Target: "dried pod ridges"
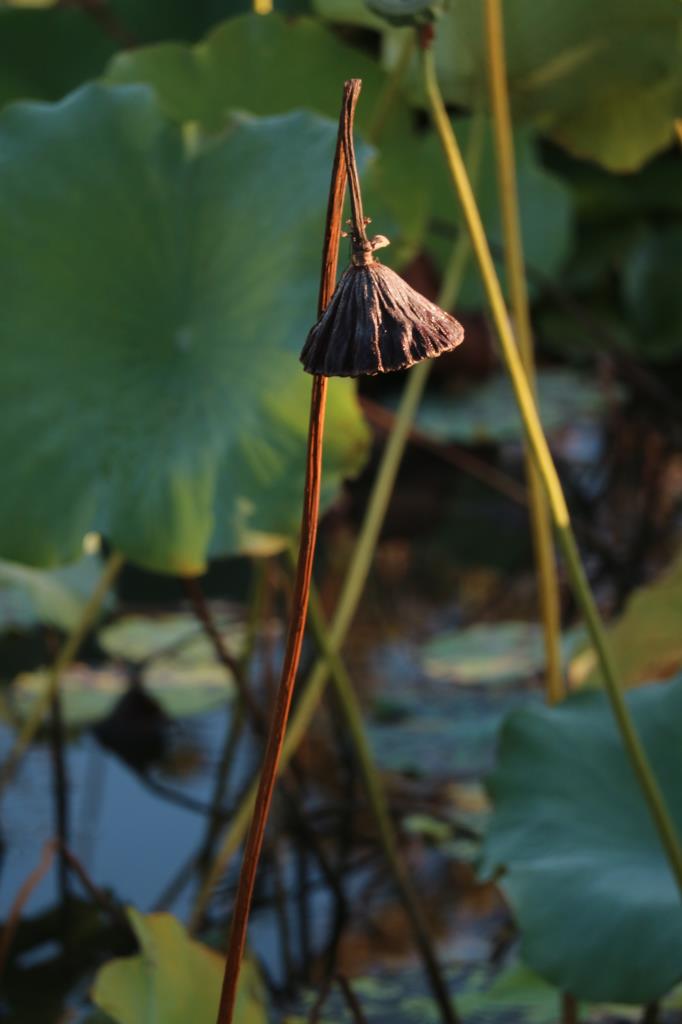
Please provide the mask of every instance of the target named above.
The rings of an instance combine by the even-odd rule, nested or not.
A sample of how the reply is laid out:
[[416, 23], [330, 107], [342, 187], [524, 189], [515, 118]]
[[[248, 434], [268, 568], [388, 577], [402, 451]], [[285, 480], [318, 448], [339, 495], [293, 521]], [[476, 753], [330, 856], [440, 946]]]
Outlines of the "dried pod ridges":
[[353, 264], [344, 273], [326, 310], [309, 333], [301, 355], [301, 362], [308, 373], [330, 376], [355, 377], [404, 369], [426, 358], [433, 358], [457, 347], [463, 340], [463, 329], [457, 320], [418, 293], [390, 268], [373, 261], [361, 266]]

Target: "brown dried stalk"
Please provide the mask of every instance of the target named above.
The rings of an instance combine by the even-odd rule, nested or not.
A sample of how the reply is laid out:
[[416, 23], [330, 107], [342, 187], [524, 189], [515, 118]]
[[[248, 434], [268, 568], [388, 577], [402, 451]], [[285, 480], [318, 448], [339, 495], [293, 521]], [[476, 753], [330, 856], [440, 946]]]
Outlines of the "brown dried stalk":
[[[217, 1024], [231, 1024], [235, 1008], [238, 982], [255, 880], [295, 683], [306, 619], [317, 527], [321, 478], [322, 446], [327, 385], [326, 376], [316, 375], [313, 380], [301, 534], [293, 602], [281, 679], [271, 722], [254, 812], [246, 842], [232, 920]], [[342, 110], [332, 173], [324, 242], [318, 312], [322, 313], [330, 301], [335, 285], [343, 206], [346, 184], [346, 162], [343, 144], [344, 125], [352, 129], [353, 116], [361, 86], [360, 80], [351, 80], [344, 85]]]

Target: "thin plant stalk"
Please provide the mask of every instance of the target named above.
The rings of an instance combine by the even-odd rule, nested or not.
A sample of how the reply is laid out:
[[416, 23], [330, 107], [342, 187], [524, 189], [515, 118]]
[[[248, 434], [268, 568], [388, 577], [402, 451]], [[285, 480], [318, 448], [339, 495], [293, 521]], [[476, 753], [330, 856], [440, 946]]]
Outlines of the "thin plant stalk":
[[108, 558], [101, 575], [76, 624], [64, 643], [51, 668], [49, 678], [44, 691], [37, 700], [29, 716], [21, 729], [13, 747], [0, 772], [0, 793], [10, 780], [21, 758], [37, 733], [57, 693], [62, 675], [74, 659], [86, 636], [96, 619], [105, 599], [124, 563], [124, 556], [118, 552], [113, 552]]
[[401, 854], [380, 774], [376, 766], [364, 725], [361, 708], [349, 675], [338, 651], [334, 649], [317, 594], [313, 588], [311, 593], [309, 619], [318, 647], [331, 671], [332, 682], [358, 762], [370, 807], [377, 827], [380, 844], [398, 891], [435, 998], [440, 1008], [443, 1021], [447, 1024], [456, 1024], [459, 1018], [442, 973], [430, 939], [428, 925], [417, 894], [414, 889]]
[[[485, 0], [485, 16], [490, 99], [497, 160], [498, 188], [501, 206], [505, 266], [510, 298], [511, 311], [522, 362], [530, 385], [537, 395], [533, 339], [519, 208], [512, 121], [509, 95], [502, 0]], [[542, 483], [526, 442], [524, 446], [525, 469], [529, 495], [529, 509], [536, 565], [540, 615], [543, 626], [546, 668], [545, 677], [547, 702], [556, 705], [565, 695], [566, 689], [561, 660], [561, 612], [557, 571], [550, 515]], [[573, 1024], [577, 1019], [576, 1001], [569, 993], [561, 993], [561, 1024]]]
[[[316, 374], [313, 378], [302, 521], [295, 585], [282, 673], [269, 731], [253, 816], [249, 827], [232, 918], [217, 1024], [231, 1024], [236, 1003], [237, 989], [255, 880], [288, 720], [305, 627], [317, 529], [322, 469], [322, 447], [328, 378]], [[322, 313], [331, 299], [335, 286], [347, 168], [344, 150], [344, 133], [351, 130], [354, 112], [361, 85], [359, 79], [345, 83], [342, 109], [331, 183], [323, 252], [318, 312]]]
[[432, 116], [467, 226], [500, 342], [505, 365], [510, 376], [529, 445], [546, 492], [560, 548], [564, 556], [569, 577], [595, 649], [609, 700], [629, 758], [651, 813], [682, 896], [682, 848], [664, 798], [632, 719], [617, 678], [602, 622], [581, 561], [562, 488], [541, 424], [532, 389], [526, 376], [481, 218], [451, 122], [438, 84], [432, 50], [427, 47], [422, 52], [424, 83]]
[[[260, 736], [267, 737], [268, 731], [267, 719], [255, 699], [249, 687], [246, 662], [233, 656], [227, 649], [200, 584], [197, 579], [185, 579], [184, 583], [195, 613], [213, 647], [217, 660], [224, 666], [235, 682], [239, 698], [239, 709], [245, 711], [251, 724]], [[319, 864], [320, 870], [334, 892], [338, 901], [343, 901], [341, 885], [314, 830], [309, 826], [303, 813], [300, 789], [303, 774], [298, 766], [293, 764], [294, 772], [282, 779], [283, 793], [290, 813], [301, 835], [309, 845]], [[210, 817], [214, 822], [221, 816], [214, 812]], [[201, 864], [203, 868], [206, 863], [206, 857]], [[218, 819], [216, 829], [221, 823]]]
[[[534, 344], [530, 315], [519, 207], [512, 123], [509, 98], [501, 0], [485, 0], [485, 13], [490, 97], [497, 164], [498, 186], [504, 244], [504, 258], [513, 322], [522, 362], [531, 388], [535, 390]], [[529, 510], [537, 576], [540, 614], [543, 626], [546, 661], [546, 691], [549, 703], [557, 703], [565, 694], [561, 657], [561, 614], [557, 570], [550, 515], [542, 483], [527, 442], [524, 446], [526, 478], [528, 484]]]
[[[363, 521], [342, 586], [329, 631], [329, 647], [338, 652], [343, 645], [363, 592], [405, 449], [428, 378], [433, 361], [427, 360], [413, 367], [407, 376], [391, 432], [388, 438], [374, 482]], [[242, 843], [254, 802], [258, 783], [257, 778], [246, 792], [225, 834], [211, 868], [207, 871], [196, 897], [190, 919], [190, 929], [195, 931], [202, 918], [216, 884]], [[319, 657], [300, 691], [296, 707], [289, 723], [280, 763], [280, 772], [287, 765], [301, 743], [319, 704], [330, 673], [330, 667], [325, 657]], [[469, 247], [468, 237], [463, 233], [455, 243], [438, 300], [439, 305], [446, 310], [454, 306], [464, 273]], [[474, 178], [480, 160], [483, 137], [483, 122], [478, 118], [471, 133], [470, 150], [467, 154]]]

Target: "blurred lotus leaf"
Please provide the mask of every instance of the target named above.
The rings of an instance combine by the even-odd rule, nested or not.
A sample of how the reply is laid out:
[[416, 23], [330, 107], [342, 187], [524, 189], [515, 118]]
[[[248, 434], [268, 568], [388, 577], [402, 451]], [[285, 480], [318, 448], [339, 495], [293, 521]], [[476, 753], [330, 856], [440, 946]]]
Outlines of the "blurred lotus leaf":
[[[522, 436], [522, 424], [510, 382], [506, 376], [496, 375], [480, 385], [457, 395], [428, 395], [420, 407], [416, 422], [418, 428], [434, 440], [471, 445], [501, 443], [520, 440]], [[606, 389], [596, 380], [568, 368], [542, 369], [538, 374], [538, 390], [540, 411], [545, 431], [551, 435], [579, 424], [593, 422], [603, 416], [611, 403], [622, 400], [622, 389], [614, 387]]]
[[[542, 672], [545, 665], [545, 647], [542, 627], [536, 623], [519, 621], [493, 622], [443, 632], [425, 643], [422, 648], [422, 665], [428, 676], [439, 680], [473, 686], [496, 686], [526, 681]], [[581, 628], [564, 634], [562, 645], [565, 659], [569, 657], [585, 636]]]
[[[140, 680], [146, 693], [155, 699], [165, 714], [172, 718], [204, 713], [232, 699], [234, 692], [233, 680], [223, 664], [217, 661], [212, 644], [205, 636], [193, 616], [185, 612], [151, 617], [139, 615], [125, 616], [98, 631], [98, 641], [108, 655], [141, 666]], [[62, 676], [60, 687], [64, 720], [69, 728], [83, 728], [106, 717], [129, 688], [131, 681], [129, 672], [119, 665], [108, 665], [94, 668], [84, 664], [73, 664]], [[20, 674], [11, 687], [11, 705], [18, 719], [26, 718], [48, 682], [48, 669]], [[244, 640], [244, 627], [233, 616], [217, 612], [216, 623], [229, 651], [238, 656]]]
[[[489, 783], [495, 808], [484, 841], [483, 873], [489, 877], [504, 869], [500, 882], [521, 930], [523, 959], [529, 967], [562, 990], [592, 1001], [648, 1003], [664, 995], [682, 976], [682, 915], [679, 891], [649, 811], [626, 754], [607, 699], [600, 691], [574, 695], [555, 708], [536, 706], [511, 714], [502, 728], [497, 769]], [[626, 695], [629, 707], [678, 830], [682, 832], [682, 785], [678, 759], [682, 746], [682, 676], [674, 682], [643, 687]]]
[[[504, 9], [507, 63], [513, 112], [519, 120], [531, 122], [578, 157], [593, 160], [614, 171], [635, 171], [674, 140], [674, 120], [682, 111], [682, 71], [679, 46], [682, 10], [677, 0], [602, 0], [598, 4], [590, 0], [544, 0], [540, 11], [536, 0], [515, 0]], [[438, 24], [434, 43], [437, 68], [446, 99], [457, 106], [474, 107], [487, 100], [487, 54], [484, 31], [484, 4], [477, 0], [452, 0]], [[354, 0], [318, 0], [316, 5], [328, 18], [356, 7]], [[390, 46], [390, 31], [386, 49], [395, 54], [395, 46]]]
[[[145, 83], [153, 86], [166, 113], [181, 123], [197, 123], [209, 134], [223, 130], [233, 110], [245, 110], [258, 115], [271, 115], [301, 107], [338, 119], [343, 80], [361, 77], [363, 86], [356, 118], [358, 135], [372, 138], [375, 118], [387, 77], [377, 60], [345, 42], [325, 26], [309, 18], [287, 19], [276, 13], [264, 17], [252, 13], [234, 18], [219, 26], [194, 48], [173, 41], [117, 54], [107, 70], [107, 80], [117, 83]], [[425, 231], [429, 200], [424, 170], [426, 158], [419, 136], [413, 132], [408, 107], [398, 102], [394, 103], [382, 128], [380, 151], [363, 176], [364, 205], [381, 231], [392, 239], [392, 247], [382, 254], [382, 261], [402, 263], [416, 252]]]

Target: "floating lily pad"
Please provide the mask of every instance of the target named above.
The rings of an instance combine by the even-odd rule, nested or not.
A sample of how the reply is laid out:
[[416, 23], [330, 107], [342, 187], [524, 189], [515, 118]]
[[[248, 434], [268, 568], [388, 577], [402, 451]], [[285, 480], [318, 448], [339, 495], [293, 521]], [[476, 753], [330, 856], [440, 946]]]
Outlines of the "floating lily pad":
[[[456, 999], [457, 1009], [467, 1024], [556, 1024], [560, 997], [557, 991], [522, 965], [515, 963], [499, 972], [461, 964], [443, 964], [442, 972], [450, 990]], [[388, 970], [352, 979], [353, 988], [369, 1024], [438, 1024], [442, 1017], [430, 994], [422, 970], [406, 965], [399, 973]], [[319, 1024], [352, 1024], [352, 1019], [339, 994], [333, 991], [326, 1003]], [[287, 1017], [286, 1024], [303, 1024], [307, 1017]], [[308, 1007], [314, 1002], [315, 994], [311, 992], [304, 1000]]]
[[[143, 671], [142, 679], [146, 692], [153, 696], [168, 717], [177, 718], [203, 713], [223, 704], [234, 697], [234, 685], [224, 667], [214, 661], [201, 664], [180, 664], [177, 659], [158, 658], [150, 662]], [[85, 728], [106, 717], [130, 687], [130, 678], [124, 669], [113, 666], [94, 668], [77, 662], [65, 672], [61, 679], [62, 712], [66, 726], [73, 729]], [[20, 674], [13, 682], [10, 693], [11, 708], [20, 720], [29, 717], [33, 706], [48, 686], [49, 674], [47, 669]]]
[[[680, 894], [646, 804], [625, 753], [607, 699], [600, 691], [574, 695], [556, 708], [532, 707], [510, 716], [502, 730], [498, 765], [490, 784], [495, 808], [484, 843], [484, 874], [504, 868], [501, 884], [521, 928], [523, 960], [545, 979], [582, 999], [643, 1004], [659, 998], [682, 978], [682, 909]], [[679, 755], [682, 748], [682, 677], [673, 682], [640, 688], [627, 694], [629, 706], [678, 830], [682, 835], [682, 780]]]
[[[499, 443], [518, 440], [522, 437], [522, 424], [511, 385], [506, 376], [499, 375], [490, 378], [487, 382], [467, 392], [449, 396], [428, 396], [420, 406], [416, 422], [419, 429], [433, 439], [442, 442], [455, 442], [468, 445]], [[551, 435], [580, 422], [591, 422], [603, 416], [611, 402], [620, 400], [623, 394], [615, 388], [607, 392], [592, 378], [569, 369], [541, 370], [537, 377], [540, 411], [545, 431]]]
[[97, 636], [98, 643], [109, 657], [122, 659], [134, 663], [142, 663], [163, 652], [181, 647], [200, 633], [202, 628], [193, 615], [186, 613], [172, 613], [155, 616], [139, 615], [127, 615], [100, 629]]
[[54, 570], [40, 570], [16, 563], [0, 560], [0, 629], [26, 629], [39, 624], [51, 625], [68, 632], [79, 621], [84, 607], [101, 573], [101, 559], [93, 556], [85, 556], [76, 563]]
[[[62, 714], [66, 727], [75, 729], [85, 727], [105, 717], [127, 690], [129, 683], [128, 675], [122, 670], [110, 666], [96, 670], [83, 663], [74, 663], [62, 676], [60, 686], [62, 701]], [[45, 691], [49, 682], [49, 669], [21, 673], [13, 682], [9, 696], [11, 707], [18, 720], [23, 720], [30, 717], [32, 709]]]
[[[422, 662], [424, 669], [430, 677], [466, 685], [483, 686], [496, 686], [527, 681], [540, 674], [545, 666], [545, 647], [542, 627], [534, 622], [509, 621], [476, 625], [456, 630], [448, 630], [429, 641], [422, 647]], [[566, 659], [584, 639], [584, 630], [567, 632], [562, 643]]]
[[[140, 954], [111, 961], [99, 969], [91, 993], [92, 1000], [117, 1024], [203, 1024], [215, 1024], [224, 970], [224, 958], [215, 951], [191, 938], [182, 924], [170, 914], [142, 914], [130, 907], [128, 916], [141, 948]], [[253, 963], [246, 959], [242, 966], [234, 1021], [238, 1024], [267, 1024], [266, 999], [265, 989]]]
[[[85, 532], [96, 529], [133, 562], [154, 570], [189, 574], [201, 571], [209, 554], [273, 552], [298, 532], [305, 466], [310, 380], [301, 371], [297, 356], [316, 311], [320, 250], [336, 124], [307, 112], [265, 119], [245, 119], [207, 147], [186, 148], [180, 127], [165, 119], [150, 88], [87, 86], [56, 105], [16, 104], [0, 114], [0, 230], [6, 242], [0, 250], [0, 277], [5, 284], [0, 338], [6, 365], [0, 381], [0, 441], [5, 497], [0, 508], [0, 554], [16, 560], [48, 565], [75, 557]], [[366, 455], [368, 435], [350, 382], [334, 381], [330, 393], [322, 502], [328, 506], [343, 477], [359, 470]]]

